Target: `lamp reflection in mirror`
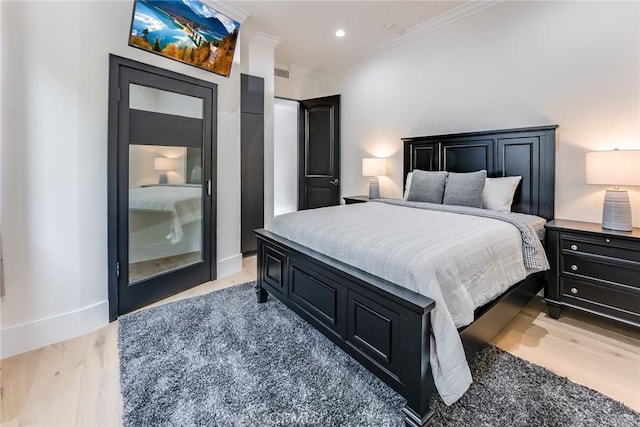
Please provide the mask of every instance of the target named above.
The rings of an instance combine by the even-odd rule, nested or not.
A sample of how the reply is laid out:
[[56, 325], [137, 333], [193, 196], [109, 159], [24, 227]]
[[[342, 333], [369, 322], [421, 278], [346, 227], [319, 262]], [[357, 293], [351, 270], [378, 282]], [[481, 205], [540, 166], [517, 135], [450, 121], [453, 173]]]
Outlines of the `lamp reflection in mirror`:
[[386, 159], [380, 158], [362, 158], [362, 176], [372, 177], [369, 184], [369, 199], [375, 199], [380, 197], [379, 190], [379, 182], [378, 177], [386, 175]]
[[640, 150], [613, 150], [609, 151], [590, 152], [586, 154], [586, 184], [613, 185], [614, 189], [607, 189], [604, 200], [603, 211], [602, 228], [621, 231], [632, 231], [632, 220], [631, 207], [627, 190], [618, 188], [621, 186], [640, 186]]
[[159, 171], [159, 179], [158, 184], [168, 184], [167, 172], [170, 171], [175, 170], [175, 165], [174, 159], [167, 158], [163, 157], [154, 157], [154, 170]]

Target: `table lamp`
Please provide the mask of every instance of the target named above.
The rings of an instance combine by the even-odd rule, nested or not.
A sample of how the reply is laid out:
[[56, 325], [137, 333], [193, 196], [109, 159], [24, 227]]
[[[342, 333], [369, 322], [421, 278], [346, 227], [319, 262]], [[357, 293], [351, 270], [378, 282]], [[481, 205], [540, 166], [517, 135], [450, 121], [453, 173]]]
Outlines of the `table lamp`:
[[154, 170], [159, 171], [159, 184], [168, 184], [167, 171], [175, 170], [173, 159], [162, 157], [154, 157]]
[[586, 184], [611, 185], [615, 188], [606, 190], [603, 208], [602, 228], [621, 231], [632, 231], [632, 220], [631, 207], [627, 190], [618, 188], [622, 186], [640, 186], [640, 150], [613, 150], [609, 151], [590, 152], [586, 154]]
[[379, 192], [379, 183], [378, 176], [386, 176], [386, 160], [382, 158], [362, 158], [362, 175], [367, 177], [371, 177], [369, 185], [369, 199], [375, 199], [380, 197]]

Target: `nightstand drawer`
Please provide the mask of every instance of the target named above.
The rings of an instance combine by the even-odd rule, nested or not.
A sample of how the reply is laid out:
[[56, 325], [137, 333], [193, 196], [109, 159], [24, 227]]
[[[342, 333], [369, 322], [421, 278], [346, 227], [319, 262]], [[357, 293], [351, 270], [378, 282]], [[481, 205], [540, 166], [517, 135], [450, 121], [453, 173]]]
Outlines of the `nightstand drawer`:
[[571, 252], [604, 256], [623, 259], [638, 262], [640, 262], [640, 251], [627, 246], [622, 242], [612, 237], [592, 238], [585, 238], [565, 235], [561, 237], [561, 247], [564, 253]]
[[547, 236], [547, 253], [550, 264], [545, 291], [545, 299], [550, 317], [559, 318], [562, 307], [567, 306], [596, 314], [640, 327], [640, 227], [627, 232], [606, 230], [599, 224], [565, 220], [553, 220], [546, 224]]
[[584, 277], [593, 278], [615, 283], [619, 283], [640, 288], [640, 264], [636, 265], [633, 263], [626, 264], [621, 262], [620, 264], [608, 263], [593, 259], [588, 259], [577, 256], [565, 255], [561, 255], [561, 270], [563, 274], [579, 275]]
[[[567, 278], [561, 278], [561, 287], [563, 300], [570, 304], [590, 309], [594, 306], [605, 306], [631, 313], [621, 316], [633, 320], [638, 320], [638, 314], [632, 314], [637, 312], [640, 305], [640, 293], [627, 292], [616, 287], [599, 285]], [[614, 314], [620, 316], [620, 314], [614, 312], [610, 314]]]

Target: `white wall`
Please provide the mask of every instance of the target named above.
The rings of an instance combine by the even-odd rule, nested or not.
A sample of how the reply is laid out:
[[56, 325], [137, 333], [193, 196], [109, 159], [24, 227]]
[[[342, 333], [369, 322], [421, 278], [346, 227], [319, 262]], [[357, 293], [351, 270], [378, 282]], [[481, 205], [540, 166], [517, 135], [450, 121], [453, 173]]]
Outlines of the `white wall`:
[[[278, 97], [308, 98], [338, 93], [342, 94], [342, 191], [344, 195], [367, 194], [367, 178], [361, 176], [360, 165], [362, 157], [377, 156], [390, 157], [390, 176], [379, 180], [383, 197], [400, 197], [402, 178], [402, 137], [551, 124], [558, 124], [556, 183], [556, 217], [600, 223], [604, 187], [585, 185], [585, 152], [598, 150], [640, 148], [640, 4], [635, 2], [505, 2], [345, 69], [301, 83], [299, 75], [293, 82], [278, 84]], [[640, 188], [631, 190], [635, 226], [640, 226]]]
[[298, 116], [299, 102], [276, 98], [274, 116], [274, 179], [273, 183], [274, 193], [274, 215], [277, 216], [282, 214], [296, 211], [298, 206]]
[[2, 52], [2, 165], [2, 231], [6, 294], [2, 301], [1, 357], [79, 335], [107, 323], [107, 152], [108, 54], [112, 53], [212, 82], [218, 83], [218, 170], [217, 253], [219, 278], [241, 269], [240, 239], [240, 204], [239, 63], [235, 64], [229, 79], [127, 46], [133, 1], [52, 2], [21, 2], [1, 1], [0, 5]]
[[305, 99], [305, 94], [314, 92], [317, 88], [318, 80], [307, 77], [310, 75], [309, 70], [302, 69], [299, 67], [292, 67], [290, 70], [289, 78], [275, 77], [275, 88], [276, 96], [284, 98], [299, 100]]
[[[189, 177], [190, 171], [187, 171], [187, 149], [184, 147], [174, 147], [142, 145], [130, 145], [129, 150], [129, 188], [134, 188], [146, 185], [151, 185], [158, 184], [162, 173], [166, 174], [168, 184], [184, 184]], [[158, 171], [154, 169], [154, 160], [159, 157], [171, 158], [173, 169], [168, 171]]]
[[[4, 266], [2, 232], [2, 166], [3, 150], [2, 137], [3, 131], [2, 120], [0, 120], [0, 299], [5, 295]], [[2, 96], [0, 96], [0, 117], [3, 117], [4, 100]], [[2, 82], [3, 69], [2, 62], [2, 57], [0, 54], [0, 82]], [[3, 37], [0, 41], [0, 52], [4, 50], [6, 42]], [[0, 7], [0, 25], [3, 21], [2, 14], [2, 7]], [[0, 321], [1, 319], [1, 311], [0, 312]], [[0, 86], [0, 93], [2, 89]], [[1, 341], [0, 346], [1, 348]], [[1, 304], [0, 309], [1, 310]]]

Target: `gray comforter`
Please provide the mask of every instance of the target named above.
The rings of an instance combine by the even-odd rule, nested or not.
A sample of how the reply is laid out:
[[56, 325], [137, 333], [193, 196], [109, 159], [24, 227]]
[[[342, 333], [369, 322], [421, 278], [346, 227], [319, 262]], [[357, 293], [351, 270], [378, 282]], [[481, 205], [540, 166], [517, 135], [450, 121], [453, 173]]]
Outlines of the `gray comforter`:
[[433, 299], [437, 303], [431, 314], [432, 329], [431, 340], [431, 365], [436, 386], [445, 403], [451, 404], [462, 396], [471, 383], [471, 376], [457, 329], [472, 322], [475, 308], [482, 306], [525, 277], [529, 272], [548, 268], [542, 246], [532, 226], [520, 216], [469, 208], [400, 201], [380, 200], [381, 202], [337, 206], [291, 213], [277, 217], [267, 228], [276, 234]]

